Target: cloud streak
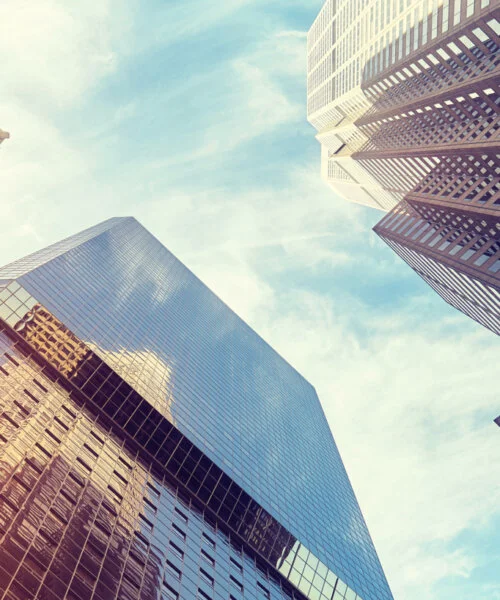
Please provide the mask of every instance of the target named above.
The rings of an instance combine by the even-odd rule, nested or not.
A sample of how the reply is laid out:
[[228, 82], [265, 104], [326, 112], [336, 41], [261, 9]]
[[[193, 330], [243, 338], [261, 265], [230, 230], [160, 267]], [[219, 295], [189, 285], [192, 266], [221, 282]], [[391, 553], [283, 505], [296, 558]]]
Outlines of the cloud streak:
[[[319, 179], [319, 148], [305, 120], [305, 39], [299, 17], [308, 9], [311, 23], [317, 7], [301, 1], [272, 5], [279, 18], [267, 28], [269, 4], [259, 0], [219, 4], [212, 11], [200, 10], [201, 3], [94, 3], [73, 5], [47, 0], [2, 3], [0, 17], [8, 32], [26, 17], [26, 29], [17, 36], [10, 33], [0, 39], [0, 58], [5, 66], [1, 127], [13, 133], [0, 149], [0, 181], [3, 202], [0, 229], [0, 262], [7, 262], [115, 214], [133, 214], [316, 386], [395, 594], [407, 600], [463, 600], [475, 594], [494, 599], [497, 580], [481, 571], [484, 559], [475, 540], [499, 540], [491, 524], [498, 515], [497, 469], [492, 460], [498, 446], [498, 433], [490, 419], [500, 412], [496, 391], [498, 339], [449, 308], [369, 231], [378, 215], [340, 200]], [[233, 52], [216, 51], [221, 37], [243, 31], [258, 31]], [[199, 50], [202, 36], [209, 59]], [[154, 75], [143, 76], [149, 65]]]

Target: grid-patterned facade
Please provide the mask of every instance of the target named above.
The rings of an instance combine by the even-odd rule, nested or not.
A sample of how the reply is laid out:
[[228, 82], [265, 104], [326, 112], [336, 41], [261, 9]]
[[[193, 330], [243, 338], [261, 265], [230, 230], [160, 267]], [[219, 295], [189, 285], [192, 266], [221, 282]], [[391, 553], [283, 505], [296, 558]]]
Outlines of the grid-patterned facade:
[[112, 219], [0, 270], [0, 403], [0, 498], [1, 598], [82, 598], [294, 598], [316, 600], [388, 599], [392, 597], [314, 389], [134, 219]]
[[[318, 130], [317, 138], [322, 145], [322, 177], [349, 200], [391, 211], [375, 228], [376, 232], [448, 302], [493, 331], [499, 334], [500, 206], [499, 156], [500, 96], [500, 0], [414, 0], [391, 2], [381, 0], [362, 3], [326, 2], [308, 37], [309, 67], [309, 120]], [[331, 62], [331, 70], [320, 67]]]
[[499, 138], [500, 10], [499, 1], [488, 4], [471, 3], [462, 13], [454, 13], [454, 28], [421, 52], [377, 75], [371, 75], [370, 68], [363, 88], [373, 101], [372, 107], [356, 122], [369, 139], [353, 157], [386, 187], [406, 184], [406, 197], [374, 230], [446, 301], [495, 333], [500, 335], [500, 147]]
[[[397, 1], [375, 0], [371, 2], [326, 2], [308, 35], [308, 119], [318, 131], [317, 138], [325, 149], [322, 153], [322, 176], [333, 188], [351, 201], [369, 205], [386, 211], [392, 209], [436, 164], [444, 154], [456, 153], [458, 148], [496, 150], [491, 136], [497, 125], [499, 5], [498, 0], [420, 0]], [[348, 190], [338, 172], [349, 173], [351, 180]], [[354, 164], [361, 165], [361, 175], [352, 168]], [[366, 191], [370, 191], [371, 201], [366, 199]]]
[[495, 333], [500, 335], [500, 212], [493, 216], [488, 216], [463, 210], [451, 210], [447, 207], [403, 202], [381, 220], [373, 230], [404, 260], [447, 302]]

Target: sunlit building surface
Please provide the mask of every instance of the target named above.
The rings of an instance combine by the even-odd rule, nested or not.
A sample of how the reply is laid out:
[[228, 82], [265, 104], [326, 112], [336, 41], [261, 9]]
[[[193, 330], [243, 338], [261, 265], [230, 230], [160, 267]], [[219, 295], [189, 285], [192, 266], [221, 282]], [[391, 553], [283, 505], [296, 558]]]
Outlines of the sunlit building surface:
[[373, 230], [404, 260], [448, 303], [500, 336], [500, 211], [496, 216], [476, 215], [472, 212], [454, 210], [418, 203], [402, 202], [379, 222]]
[[453, 156], [465, 168], [482, 156], [486, 162], [498, 151], [498, 139], [494, 136], [498, 123], [498, 86], [499, 0], [327, 0], [308, 33], [308, 119], [317, 131], [317, 138], [322, 146], [322, 176], [336, 191], [351, 201], [390, 211], [448, 156]]
[[499, 172], [500, 0], [375, 0], [371, 2], [348, 1], [326, 2], [308, 35], [308, 117], [318, 131], [317, 137], [322, 145], [322, 174], [333, 188], [351, 201], [376, 207], [391, 213], [375, 227], [376, 233], [449, 303], [494, 332], [500, 334], [500, 195]]
[[390, 600], [392, 596], [314, 388], [223, 303], [134, 219], [117, 217], [0, 269], [0, 598], [88, 599], [226, 599]]

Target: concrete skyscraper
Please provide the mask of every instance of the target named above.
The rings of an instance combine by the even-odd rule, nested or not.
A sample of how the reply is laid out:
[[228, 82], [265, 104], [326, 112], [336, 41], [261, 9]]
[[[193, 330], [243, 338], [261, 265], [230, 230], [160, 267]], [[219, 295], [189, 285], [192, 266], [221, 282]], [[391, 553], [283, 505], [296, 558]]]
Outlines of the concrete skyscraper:
[[446, 146], [446, 152], [452, 153], [459, 144], [464, 148], [488, 139], [487, 146], [494, 146], [494, 140], [486, 138], [486, 131], [494, 120], [498, 87], [499, 0], [327, 0], [308, 33], [308, 121], [318, 130], [317, 137], [322, 147], [322, 175], [333, 188], [350, 200], [385, 210], [391, 209], [434, 168], [436, 162], [431, 156]]
[[392, 600], [392, 596], [314, 388], [133, 218], [112, 219], [0, 269], [0, 598], [19, 599], [203, 599]]
[[370, 2], [326, 2], [308, 35], [308, 118], [318, 131], [318, 139], [322, 145], [322, 173], [329, 184], [348, 199], [392, 212], [375, 227], [376, 233], [383, 239], [448, 302], [496, 333], [500, 333], [500, 281], [499, 86], [500, 0], [409, 0], [405, 2], [374, 0]]

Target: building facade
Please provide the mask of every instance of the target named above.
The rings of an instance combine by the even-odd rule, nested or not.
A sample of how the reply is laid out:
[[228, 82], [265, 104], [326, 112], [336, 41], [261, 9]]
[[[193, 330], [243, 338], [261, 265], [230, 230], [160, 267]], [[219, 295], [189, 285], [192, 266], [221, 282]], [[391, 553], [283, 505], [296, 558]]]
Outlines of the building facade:
[[448, 303], [493, 332], [500, 336], [500, 214], [491, 218], [466, 211], [455, 211], [448, 208], [416, 203], [412, 205], [406, 201], [401, 203], [375, 226], [374, 231], [419, 275]]
[[[350, 200], [390, 211], [373, 230], [449, 303], [494, 332], [500, 334], [500, 159], [500, 53], [500, 0], [415, 0], [389, 2], [376, 0], [371, 2], [327, 2], [309, 33], [309, 120], [318, 130], [317, 138], [322, 143], [322, 174], [332, 187]], [[331, 65], [320, 78], [321, 65]]]
[[31, 598], [230, 599], [389, 600], [393, 598], [314, 388], [134, 219], [117, 217], [0, 269], [0, 598]]
[[372, 206], [385, 211], [390, 210], [434, 170], [444, 156], [475, 162], [481, 147], [487, 163], [498, 150], [498, 140], [494, 137], [498, 121], [498, 49], [500, 29], [499, 19], [500, 3], [496, 0], [328, 0], [308, 33], [308, 119], [317, 131], [317, 138], [322, 146], [322, 177], [339, 193], [351, 201]]

